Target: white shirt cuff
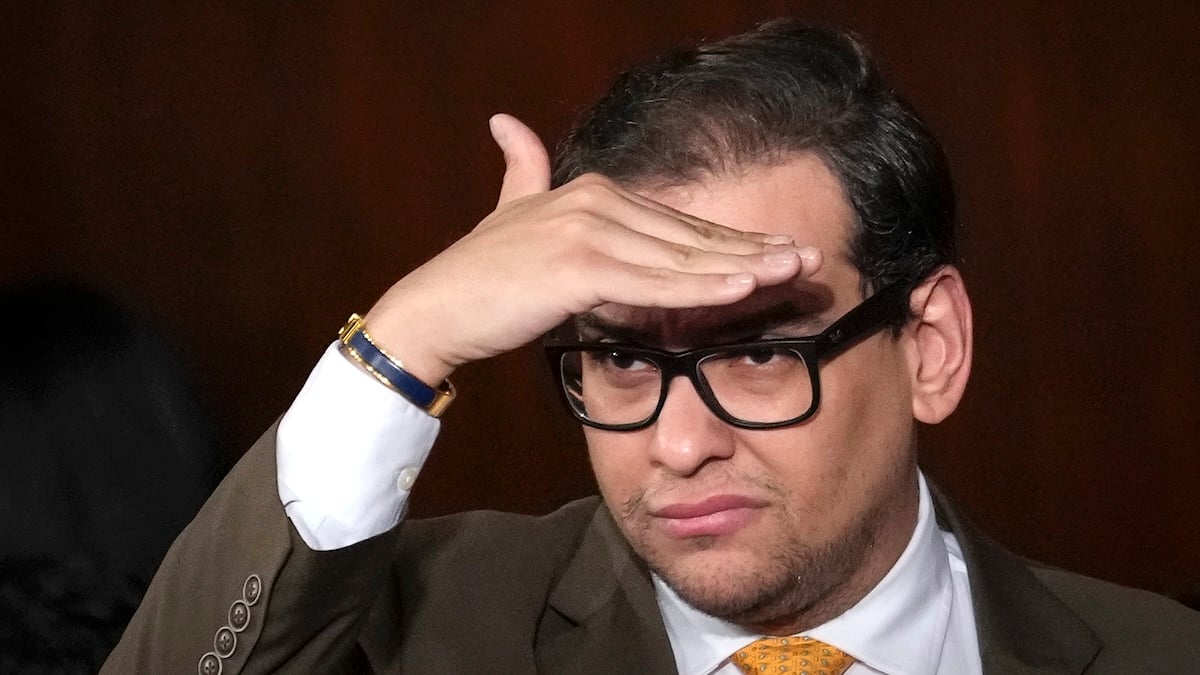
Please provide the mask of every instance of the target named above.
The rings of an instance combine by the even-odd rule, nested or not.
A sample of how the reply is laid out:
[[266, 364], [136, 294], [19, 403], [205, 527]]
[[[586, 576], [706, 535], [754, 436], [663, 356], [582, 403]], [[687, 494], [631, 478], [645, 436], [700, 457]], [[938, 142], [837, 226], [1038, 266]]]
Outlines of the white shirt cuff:
[[276, 442], [278, 490], [285, 511], [303, 540], [315, 551], [343, 548], [389, 530], [400, 521], [415, 479], [427, 458], [441, 423], [345, 359], [335, 342], [328, 347], [280, 423]]

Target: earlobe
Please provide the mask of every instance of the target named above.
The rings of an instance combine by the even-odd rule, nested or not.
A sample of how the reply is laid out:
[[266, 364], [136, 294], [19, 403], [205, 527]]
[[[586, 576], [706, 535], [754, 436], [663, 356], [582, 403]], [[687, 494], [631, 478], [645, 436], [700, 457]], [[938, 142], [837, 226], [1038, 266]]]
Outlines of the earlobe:
[[939, 423], [954, 411], [962, 397], [971, 368], [973, 332], [972, 313], [962, 276], [956, 268], [949, 266], [939, 269], [914, 290], [910, 297], [910, 305], [915, 318], [909, 328], [911, 341], [910, 370], [914, 419], [929, 424]]

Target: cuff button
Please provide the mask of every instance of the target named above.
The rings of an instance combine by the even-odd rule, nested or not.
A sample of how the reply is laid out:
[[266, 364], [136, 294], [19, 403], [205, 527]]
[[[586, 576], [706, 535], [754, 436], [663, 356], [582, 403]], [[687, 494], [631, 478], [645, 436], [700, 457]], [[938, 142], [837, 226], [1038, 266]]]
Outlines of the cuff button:
[[236, 632], [242, 632], [247, 626], [249, 621], [250, 613], [249, 607], [246, 602], [239, 600], [233, 603], [229, 611], [229, 626]]
[[198, 664], [198, 675], [220, 675], [222, 671], [222, 663], [219, 657], [215, 654], [211, 652], [203, 655]]
[[214, 646], [216, 654], [221, 658], [227, 658], [232, 655], [236, 647], [236, 635], [233, 630], [228, 627], [222, 627], [217, 632], [214, 638]]
[[244, 583], [243, 590], [243, 599], [249, 607], [256, 604], [261, 594], [262, 586], [260, 577], [255, 574], [251, 574]]
[[416, 481], [419, 471], [416, 467], [408, 467], [399, 472], [396, 482], [397, 488], [402, 491], [410, 491], [413, 487]]

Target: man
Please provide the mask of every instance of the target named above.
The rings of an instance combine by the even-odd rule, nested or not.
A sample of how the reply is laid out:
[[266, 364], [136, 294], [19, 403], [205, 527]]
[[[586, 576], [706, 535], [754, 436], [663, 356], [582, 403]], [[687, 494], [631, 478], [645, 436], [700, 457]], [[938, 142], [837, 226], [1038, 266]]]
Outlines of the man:
[[[955, 260], [953, 191], [940, 149], [918, 118], [884, 84], [862, 46], [848, 34], [778, 21], [747, 34], [667, 57], [622, 77], [567, 138], [553, 170], [537, 136], [511, 117], [496, 116], [491, 127], [508, 165], [497, 208], [473, 232], [390, 288], [364, 319], [349, 322], [278, 427], [253, 448], [173, 548], [106, 672], [551, 672], [724, 674], [786, 666], [790, 672], [903, 673], [1194, 672], [1200, 661], [1200, 617], [1167, 600], [1019, 561], [974, 530], [923, 480], [916, 462], [916, 424], [938, 422], [955, 410], [971, 365], [971, 309]], [[510, 350], [549, 333], [546, 351], [568, 408], [582, 423], [602, 499], [577, 502], [541, 519], [488, 512], [402, 523], [407, 496], [437, 432], [436, 415], [453, 395], [446, 379], [458, 366]]]

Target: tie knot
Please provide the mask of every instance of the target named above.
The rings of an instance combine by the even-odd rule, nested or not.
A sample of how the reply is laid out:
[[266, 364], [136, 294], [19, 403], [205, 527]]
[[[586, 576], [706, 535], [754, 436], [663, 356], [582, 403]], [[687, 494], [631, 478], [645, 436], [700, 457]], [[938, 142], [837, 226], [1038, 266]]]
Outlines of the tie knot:
[[842, 675], [854, 661], [853, 657], [832, 646], [805, 636], [792, 637], [769, 637], [758, 640], [740, 649], [729, 659], [746, 673], [805, 675]]

